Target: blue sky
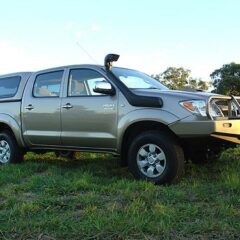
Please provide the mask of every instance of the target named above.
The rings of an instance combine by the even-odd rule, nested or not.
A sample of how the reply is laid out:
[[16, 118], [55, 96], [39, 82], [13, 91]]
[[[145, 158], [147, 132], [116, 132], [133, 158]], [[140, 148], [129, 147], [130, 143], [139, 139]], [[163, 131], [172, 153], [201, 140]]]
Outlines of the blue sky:
[[216, 69], [227, 63], [234, 62], [240, 63], [240, 1], [236, 0], [167, 0], [123, 0], [119, 1], [109, 0], [47, 0], [7, 0], [0, 0], [0, 74], [11, 72], [28, 70], [32, 71], [62, 65], [88, 63], [97, 63], [102, 64], [105, 54], [112, 52], [119, 53], [121, 57], [116, 65], [138, 69], [149, 74], [159, 73], [171, 66], [191, 69], [193, 77], [209, 80], [209, 74]]

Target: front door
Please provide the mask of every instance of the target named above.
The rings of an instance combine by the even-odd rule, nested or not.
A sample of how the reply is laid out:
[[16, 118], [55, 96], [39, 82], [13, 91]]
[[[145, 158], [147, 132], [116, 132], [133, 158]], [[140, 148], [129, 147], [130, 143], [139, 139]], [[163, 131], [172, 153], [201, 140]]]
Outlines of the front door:
[[67, 93], [66, 97], [62, 97], [61, 110], [62, 129], [61, 142], [63, 146], [74, 147], [105, 149], [112, 149], [116, 148], [117, 120], [117, 95], [113, 96], [95, 93], [93, 90], [96, 81], [108, 81], [98, 72], [92, 69], [80, 68], [72, 69], [69, 72]]

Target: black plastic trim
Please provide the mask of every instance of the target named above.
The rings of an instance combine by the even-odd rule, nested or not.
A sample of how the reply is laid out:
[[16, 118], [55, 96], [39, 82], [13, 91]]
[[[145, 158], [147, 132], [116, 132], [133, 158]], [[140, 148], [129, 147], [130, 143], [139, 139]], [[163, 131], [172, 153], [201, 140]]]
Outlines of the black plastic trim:
[[0, 103], [11, 102], [21, 102], [21, 99], [0, 99]]

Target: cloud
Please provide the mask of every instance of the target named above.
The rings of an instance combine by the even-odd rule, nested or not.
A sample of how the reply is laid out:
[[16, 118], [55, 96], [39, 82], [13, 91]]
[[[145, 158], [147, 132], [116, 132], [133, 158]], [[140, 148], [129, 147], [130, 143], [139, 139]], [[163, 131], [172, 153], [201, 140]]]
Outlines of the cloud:
[[101, 29], [99, 25], [95, 24], [91, 24], [91, 28], [90, 26], [92, 32], [99, 32]]
[[21, 49], [14, 47], [8, 42], [4, 40], [1, 40], [0, 43], [0, 48], [1, 56], [4, 56], [5, 59], [10, 57], [7, 55], [9, 54], [11, 55], [13, 53], [20, 53], [22, 52]]
[[67, 21], [63, 27], [64, 31], [71, 37], [75, 39], [77, 41], [84, 40], [90, 37], [91, 34], [96, 33], [100, 31], [101, 31], [101, 27], [97, 24], [94, 23], [85, 25], [79, 24], [78, 22], [68, 21], [68, 23]]
[[75, 25], [73, 22], [67, 22], [64, 26], [64, 30], [69, 31], [73, 30]]
[[220, 61], [214, 64], [213, 58], [207, 59], [196, 58], [192, 62], [193, 56], [188, 56], [184, 59], [182, 52], [179, 53], [171, 49], [159, 49], [152, 52], [142, 49], [141, 51], [135, 52], [125, 48], [119, 47], [119, 45], [113, 46], [107, 46], [101, 49], [97, 48], [93, 50], [91, 47], [92, 45], [83, 40], [87, 37], [80, 31], [76, 31], [75, 34], [76, 41], [71, 49], [64, 51], [59, 51], [58, 47], [44, 51], [40, 48], [35, 49], [31, 49], [27, 47], [24, 47], [14, 42], [0, 39], [0, 74], [22, 71], [34, 71], [47, 68], [64, 65], [88, 63], [98, 63], [102, 64], [105, 54], [111, 52], [119, 53], [121, 56], [118, 62], [113, 65], [136, 69], [151, 74], [157, 74], [165, 70], [166, 68], [171, 66], [176, 67], [182, 67], [192, 70], [192, 77], [201, 78], [204, 80], [210, 80], [209, 75], [214, 69], [221, 67]]
[[85, 28], [81, 27], [82, 28], [72, 28], [71, 31], [72, 29], [74, 33], [74, 37], [78, 40], [87, 39], [90, 35], [92, 33], [96, 33], [100, 31], [101, 30], [100, 26], [99, 26], [96, 24], [92, 24], [91, 23], [90, 28], [85, 26]]
[[31, 71], [36, 71], [40, 69], [48, 68], [52, 66], [57, 66], [61, 59], [59, 60], [56, 56], [52, 56], [50, 53], [46, 59], [46, 55], [40, 53], [33, 50], [31, 51], [30, 49], [20, 46], [13, 42], [5, 40], [0, 40], [0, 74], [4, 74], [16, 72]]
[[25, 68], [27, 67], [28, 63], [32, 62], [31, 61], [29, 56], [27, 52], [22, 48], [17, 46], [12, 43], [5, 40], [0, 40], [0, 73], [4, 73], [16, 71], [21, 71]]
[[74, 35], [77, 40], [79, 40], [83, 38], [84, 36], [85, 35], [83, 31], [75, 31]]

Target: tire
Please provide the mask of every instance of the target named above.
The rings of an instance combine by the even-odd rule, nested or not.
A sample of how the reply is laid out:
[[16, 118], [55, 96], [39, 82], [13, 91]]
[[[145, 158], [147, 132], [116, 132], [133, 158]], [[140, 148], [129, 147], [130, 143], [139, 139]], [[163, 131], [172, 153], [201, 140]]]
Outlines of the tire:
[[178, 181], [182, 175], [184, 170], [184, 155], [182, 149], [175, 138], [168, 133], [164, 131], [148, 131], [138, 135], [133, 139], [128, 152], [128, 165], [130, 170], [135, 178], [139, 179], [148, 180], [153, 182], [157, 184], [164, 184], [173, 183]]
[[23, 162], [23, 151], [18, 145], [13, 134], [9, 131], [2, 131], [4, 132], [0, 132], [0, 164], [4, 164], [19, 163]]

